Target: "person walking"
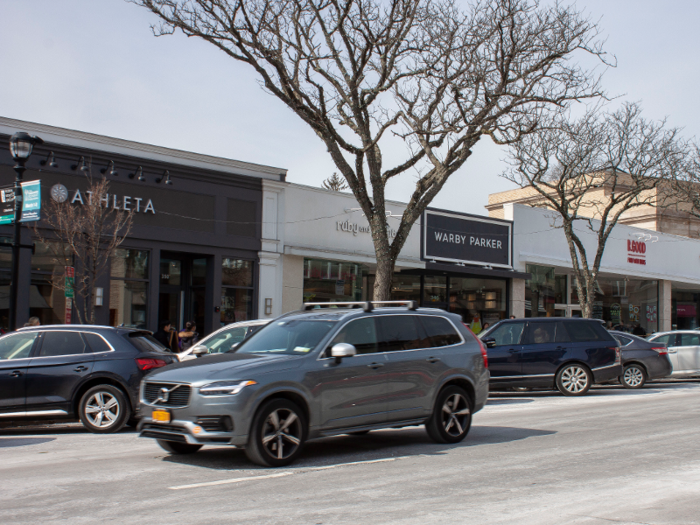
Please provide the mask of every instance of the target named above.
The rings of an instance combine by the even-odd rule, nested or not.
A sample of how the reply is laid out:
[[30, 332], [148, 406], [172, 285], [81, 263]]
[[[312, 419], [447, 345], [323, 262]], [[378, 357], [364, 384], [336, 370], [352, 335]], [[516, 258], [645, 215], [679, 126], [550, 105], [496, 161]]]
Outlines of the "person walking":
[[177, 332], [172, 326], [169, 320], [162, 320], [158, 331], [153, 334], [154, 338], [173, 352], [179, 353], [179, 348]]

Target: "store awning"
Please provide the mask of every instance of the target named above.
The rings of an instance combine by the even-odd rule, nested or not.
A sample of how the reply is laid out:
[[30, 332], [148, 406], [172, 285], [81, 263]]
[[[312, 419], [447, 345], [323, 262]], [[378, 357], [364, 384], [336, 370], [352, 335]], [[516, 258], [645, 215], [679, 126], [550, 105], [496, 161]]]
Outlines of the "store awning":
[[523, 279], [527, 280], [531, 278], [531, 274], [526, 272], [521, 272], [504, 269], [490, 269], [478, 266], [459, 266], [455, 264], [450, 264], [426, 262], [426, 269], [424, 273], [432, 273], [437, 272], [457, 276], [464, 276], [466, 274], [485, 277], [502, 278], [510, 278]]
[[[30, 288], [29, 300], [30, 298], [30, 308], [48, 309], [52, 308], [43, 297], [36, 286], [32, 285]], [[0, 310], [5, 309], [9, 309], [10, 297], [10, 286], [0, 286]]]

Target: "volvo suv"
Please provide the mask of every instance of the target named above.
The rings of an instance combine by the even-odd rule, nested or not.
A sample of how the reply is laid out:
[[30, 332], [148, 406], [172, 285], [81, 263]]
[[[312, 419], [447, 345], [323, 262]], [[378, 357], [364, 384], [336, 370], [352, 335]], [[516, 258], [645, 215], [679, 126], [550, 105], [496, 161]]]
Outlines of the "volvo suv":
[[425, 425], [430, 438], [440, 443], [458, 443], [469, 433], [472, 415], [483, 407], [487, 400], [489, 375], [485, 349], [457, 315], [434, 309], [418, 309], [412, 301], [404, 307], [376, 307], [380, 302], [306, 304], [303, 311], [289, 313], [269, 323], [229, 352], [180, 363], [152, 373], [142, 384], [140, 436], [157, 439], [161, 447], [173, 454], [194, 453], [204, 445], [231, 445], [244, 448], [249, 460], [264, 466], [283, 466], [297, 458], [306, 440], [342, 434], [359, 434], [382, 428]]

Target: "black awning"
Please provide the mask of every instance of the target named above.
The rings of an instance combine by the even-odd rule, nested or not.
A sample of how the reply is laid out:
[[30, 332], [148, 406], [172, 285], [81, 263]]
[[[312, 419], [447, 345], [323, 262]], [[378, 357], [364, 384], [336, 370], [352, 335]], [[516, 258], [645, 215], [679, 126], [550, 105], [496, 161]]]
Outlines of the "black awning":
[[425, 270], [411, 271], [406, 271], [401, 273], [440, 273], [463, 277], [469, 275], [484, 277], [503, 278], [513, 278], [529, 280], [532, 274], [528, 273], [504, 269], [489, 269], [478, 266], [459, 266], [455, 264], [436, 263], [426, 262], [426, 266]]

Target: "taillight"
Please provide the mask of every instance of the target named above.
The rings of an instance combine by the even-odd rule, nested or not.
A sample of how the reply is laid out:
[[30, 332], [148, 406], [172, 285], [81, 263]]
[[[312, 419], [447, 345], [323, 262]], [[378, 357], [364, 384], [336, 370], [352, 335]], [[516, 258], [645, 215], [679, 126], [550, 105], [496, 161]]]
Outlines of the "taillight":
[[616, 358], [615, 356], [615, 363], [620, 363], [621, 361], [621, 351], [620, 347], [610, 347], [608, 348], [615, 351]]
[[475, 335], [467, 324], [463, 323], [463, 324], [475, 338], [479, 345], [482, 356], [483, 362], [485, 368], [488, 368], [488, 356], [485, 348], [480, 338]]
[[651, 349], [657, 352], [658, 352], [659, 355], [667, 355], [667, 347], [663, 346], [664, 347], [652, 347]]
[[164, 360], [152, 358], [137, 358], [136, 362], [140, 370], [145, 371], [152, 369], [159, 368], [167, 365], [168, 363]]

